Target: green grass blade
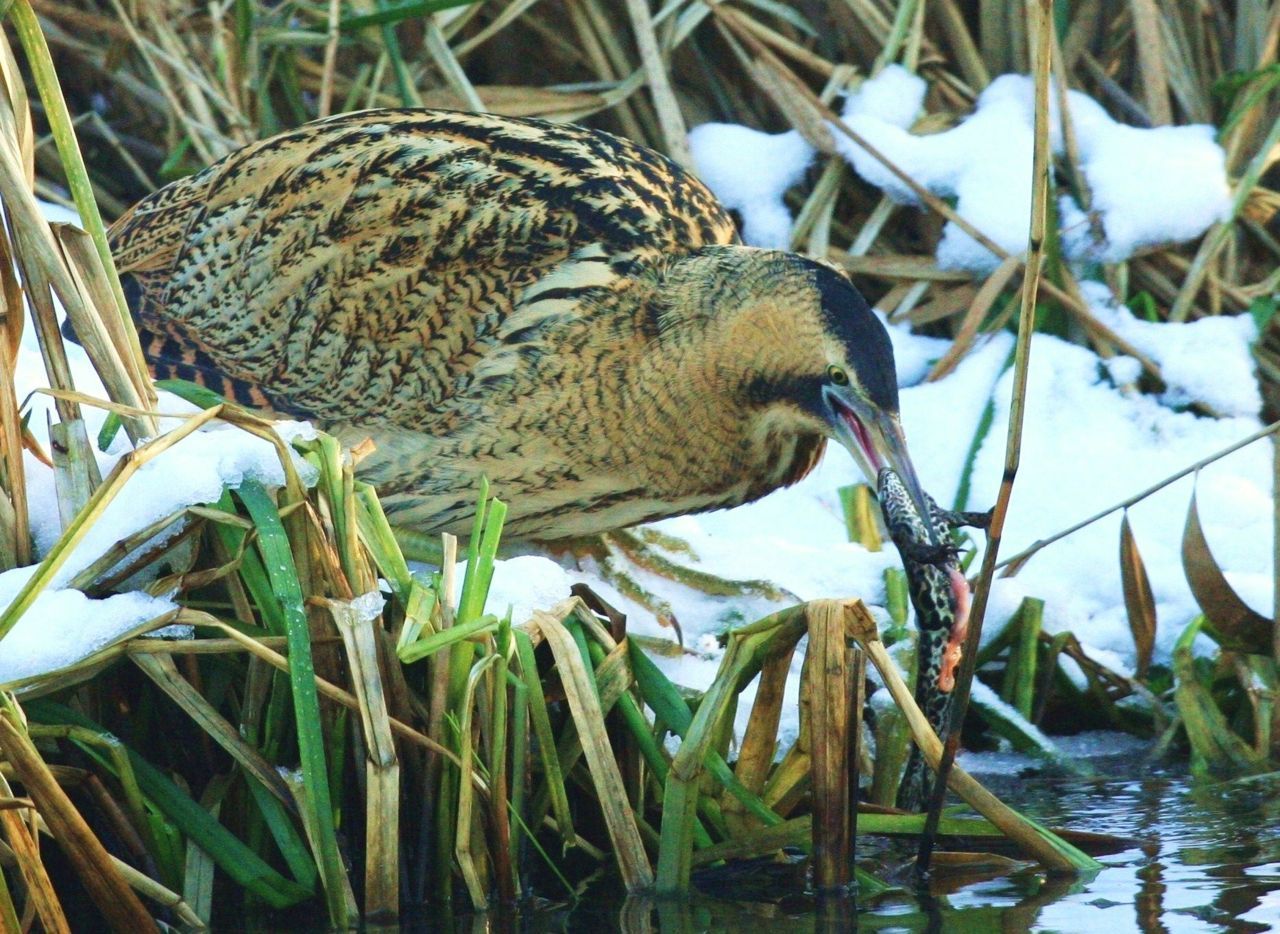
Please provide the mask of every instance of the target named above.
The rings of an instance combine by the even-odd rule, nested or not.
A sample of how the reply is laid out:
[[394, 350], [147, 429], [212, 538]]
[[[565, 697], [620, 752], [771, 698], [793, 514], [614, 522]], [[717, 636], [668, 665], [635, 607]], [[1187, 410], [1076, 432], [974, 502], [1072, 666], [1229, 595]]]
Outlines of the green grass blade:
[[394, 594], [404, 607], [408, 605], [413, 578], [404, 555], [373, 487], [358, 480], [355, 485], [357, 527], [361, 541], [373, 557], [375, 565], [390, 585]]
[[246, 773], [246, 785], [254, 802], [257, 807], [270, 834], [295, 879], [309, 890], [314, 890], [318, 878], [317, 869], [305, 841], [284, 806], [261, 782]]
[[299, 753], [315, 830], [319, 872], [323, 881], [331, 923], [340, 928], [346, 927], [345, 871], [337, 843], [307, 617], [291, 548], [275, 504], [261, 484], [254, 480], [245, 480], [240, 489], [240, 497], [258, 529], [258, 543], [271, 584], [284, 609], [289, 651], [290, 677], [297, 727]]
[[[654, 710], [656, 715], [681, 738], [685, 738], [693, 719], [693, 714], [684, 699], [641, 648], [633, 644], [629, 646], [632, 670], [645, 702]], [[760, 797], [742, 785], [721, 755], [711, 749], [707, 755], [705, 764], [712, 777], [744, 805], [747, 811], [770, 827], [782, 823], [783, 818], [767, 806]]]
[[[126, 746], [127, 753], [139, 786], [149, 803], [171, 820], [185, 835], [196, 842], [232, 880], [252, 892], [273, 908], [285, 908], [311, 897], [314, 890], [300, 885], [277, 872], [160, 771]], [[33, 700], [23, 704], [27, 714], [35, 721], [47, 724], [71, 724], [104, 734], [105, 730], [88, 718], [60, 704], [45, 700]], [[77, 744], [91, 757], [114, 772], [110, 758], [89, 744]]]
[[[529, 692], [531, 718], [544, 772], [544, 779], [551, 806], [565, 848], [570, 847], [576, 838], [563, 775], [556, 751], [556, 741], [551, 725], [541, 681], [539, 677], [531, 639], [523, 630], [513, 630], [520, 673]], [[534, 813], [540, 810], [535, 806]]]
[[500, 622], [497, 618], [491, 615], [485, 615], [465, 623], [455, 625], [440, 632], [432, 634], [400, 649], [396, 652], [403, 663], [408, 664], [421, 660], [442, 649], [481, 634], [496, 631]]
[[346, 32], [355, 31], [374, 26], [398, 23], [408, 19], [417, 19], [444, 10], [469, 5], [478, 0], [419, 0], [419, 2], [398, 5], [382, 9], [375, 13], [346, 17], [339, 21], [339, 30]]

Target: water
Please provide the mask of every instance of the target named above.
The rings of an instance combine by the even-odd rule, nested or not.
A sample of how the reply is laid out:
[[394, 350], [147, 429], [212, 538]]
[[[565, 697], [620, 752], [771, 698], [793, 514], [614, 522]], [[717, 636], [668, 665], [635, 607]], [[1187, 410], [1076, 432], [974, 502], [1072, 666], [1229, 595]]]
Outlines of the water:
[[[1053, 879], [1031, 867], [939, 871], [927, 889], [915, 886], [909, 868], [910, 847], [861, 840], [858, 853], [863, 867], [905, 888], [868, 904], [849, 899], [824, 901], [804, 892], [804, 879], [796, 866], [756, 866], [754, 874], [737, 869], [732, 880], [702, 877], [702, 894], [686, 900], [625, 899], [594, 891], [578, 904], [525, 914], [513, 928], [528, 931], [598, 931], [673, 932], [736, 931], [800, 932], [853, 930], [902, 932], [925, 931], [1166, 932], [1262, 932], [1280, 930], [1280, 776], [1217, 784], [1192, 781], [1185, 773], [1154, 769], [1133, 758], [1092, 760], [1099, 778], [1087, 780], [1052, 778], [1037, 773], [1008, 771], [1008, 757], [986, 760], [976, 756], [965, 762], [991, 789], [1021, 811], [1046, 823], [1131, 839], [1120, 851], [1098, 857], [1105, 867], [1092, 879]], [[984, 767], [1001, 768], [1001, 772], [982, 774]]]

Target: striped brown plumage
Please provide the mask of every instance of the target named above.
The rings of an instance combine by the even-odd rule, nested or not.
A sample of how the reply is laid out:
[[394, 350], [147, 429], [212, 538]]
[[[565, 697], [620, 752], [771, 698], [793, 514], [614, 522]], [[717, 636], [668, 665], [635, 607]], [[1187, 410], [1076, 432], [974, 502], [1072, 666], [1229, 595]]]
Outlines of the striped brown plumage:
[[381, 110], [331, 117], [248, 147], [138, 203], [110, 231], [119, 269], [129, 277], [145, 351], [157, 375], [189, 378], [250, 406], [313, 420], [351, 443], [370, 436], [378, 448], [360, 468], [377, 485], [393, 521], [428, 531], [466, 531], [480, 475], [509, 503], [508, 534], [517, 539], [556, 540], [751, 500], [802, 477], [814, 466], [833, 430], [820, 402], [822, 380], [833, 364], [848, 369], [855, 391], [897, 417], [888, 338], [842, 274], [795, 255], [740, 246], [730, 218], [701, 183], [657, 153], [603, 132], [539, 121], [421, 110]]

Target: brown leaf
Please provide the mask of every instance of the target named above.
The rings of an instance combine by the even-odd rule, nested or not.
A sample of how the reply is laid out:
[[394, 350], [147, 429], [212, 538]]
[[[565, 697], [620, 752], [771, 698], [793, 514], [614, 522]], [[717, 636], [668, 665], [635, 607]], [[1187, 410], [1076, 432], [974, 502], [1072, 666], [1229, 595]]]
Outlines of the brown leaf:
[[1120, 546], [1120, 561], [1124, 598], [1129, 622], [1137, 653], [1137, 678], [1144, 678], [1150, 665], [1153, 653], [1157, 619], [1153, 595], [1148, 575], [1129, 522], [1127, 510], [1122, 520]]
[[1209, 550], [1198, 515], [1196, 497], [1193, 491], [1187, 516], [1182, 543], [1182, 558], [1185, 575], [1198, 605], [1220, 637], [1221, 644], [1226, 648], [1261, 654], [1269, 653], [1272, 637], [1272, 622], [1248, 606], [1231, 588]]

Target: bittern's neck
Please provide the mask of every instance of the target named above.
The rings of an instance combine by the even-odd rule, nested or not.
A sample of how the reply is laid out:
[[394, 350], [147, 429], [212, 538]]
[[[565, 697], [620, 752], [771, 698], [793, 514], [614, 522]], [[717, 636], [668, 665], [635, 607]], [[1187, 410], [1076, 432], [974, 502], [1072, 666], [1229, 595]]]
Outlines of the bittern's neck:
[[[682, 437], [666, 448], [688, 451], [688, 471], [708, 470], [708, 484], [724, 483], [726, 466], [740, 474], [737, 501], [747, 501], [800, 478], [814, 465], [824, 446], [824, 424], [779, 388], [793, 384], [800, 356], [791, 349], [812, 337], [788, 312], [803, 306], [799, 301], [787, 302], [788, 293], [809, 288], [789, 254], [741, 247], [714, 247], [672, 262], [654, 293], [652, 311], [660, 325], [660, 335], [634, 373], [636, 396], [661, 401], [659, 412], [678, 413], [678, 420], [666, 419], [662, 429]], [[724, 452], [723, 459], [705, 455], [712, 450]]]

